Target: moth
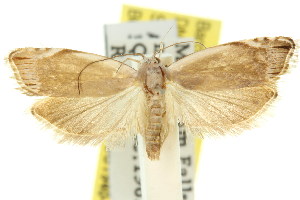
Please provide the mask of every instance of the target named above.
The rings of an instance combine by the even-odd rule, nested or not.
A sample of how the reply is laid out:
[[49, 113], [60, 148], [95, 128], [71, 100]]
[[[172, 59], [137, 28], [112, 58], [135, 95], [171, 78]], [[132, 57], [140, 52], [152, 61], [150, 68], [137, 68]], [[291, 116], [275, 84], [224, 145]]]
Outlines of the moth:
[[38, 101], [31, 108], [32, 114], [50, 127], [55, 128], [59, 141], [83, 144], [99, 144], [104, 140], [109, 149], [121, 144], [127, 139], [139, 133], [143, 136], [146, 146], [147, 156], [152, 160], [158, 160], [161, 148], [168, 134], [172, 134], [177, 123], [183, 123], [188, 130], [195, 136], [235, 134], [255, 126], [255, 121], [270, 105], [277, 96], [276, 82], [282, 74], [288, 71], [290, 63], [294, 59], [296, 46], [293, 39], [286, 37], [264, 37], [224, 44], [206, 49], [192, 54], [168, 66], [162, 65], [156, 53], [150, 58], [143, 59], [137, 71], [124, 63], [102, 56], [68, 49], [46, 48], [26, 48], [18, 49], [10, 53], [9, 62], [14, 71], [15, 76], [23, 92], [30, 96], [46, 96], [47, 98]]

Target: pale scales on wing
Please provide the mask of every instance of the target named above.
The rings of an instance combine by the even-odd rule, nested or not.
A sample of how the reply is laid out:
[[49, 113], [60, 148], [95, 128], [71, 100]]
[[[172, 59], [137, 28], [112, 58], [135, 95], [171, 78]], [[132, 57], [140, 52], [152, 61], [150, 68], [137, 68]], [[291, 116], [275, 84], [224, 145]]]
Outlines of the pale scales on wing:
[[11, 53], [9, 60], [15, 72], [16, 77], [24, 92], [29, 95], [50, 96], [38, 102], [32, 107], [33, 114], [50, 126], [55, 128], [61, 141], [68, 141], [83, 144], [97, 144], [103, 141], [111, 148], [123, 142], [127, 138], [139, 133], [143, 134], [146, 144], [147, 152], [150, 159], [158, 159], [161, 146], [167, 136], [179, 122], [183, 122], [193, 135], [197, 136], [236, 133], [252, 127], [254, 120], [260, 116], [277, 96], [276, 81], [289, 67], [290, 63], [294, 58], [295, 44], [292, 39], [285, 37], [278, 37], [274, 38], [259, 38], [230, 43], [206, 49], [186, 57], [172, 64], [167, 68], [161, 65], [156, 57], [142, 61], [140, 70], [136, 71], [125, 65], [116, 73], [120, 65], [118, 61], [110, 60], [96, 62], [85, 69], [80, 78], [82, 92], [78, 95], [78, 75], [86, 65], [97, 60], [106, 59], [105, 57], [66, 49], [39, 49], [29, 48], [19, 49]]

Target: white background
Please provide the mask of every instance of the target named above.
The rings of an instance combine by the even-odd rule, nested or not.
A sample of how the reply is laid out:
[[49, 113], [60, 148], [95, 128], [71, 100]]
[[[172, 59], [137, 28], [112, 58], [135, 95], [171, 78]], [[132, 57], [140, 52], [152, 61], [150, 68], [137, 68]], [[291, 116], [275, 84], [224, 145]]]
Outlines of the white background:
[[[104, 55], [103, 24], [119, 23], [121, 7], [123, 3], [131, 4], [186, 14], [219, 19], [223, 21], [221, 43], [260, 36], [292, 36], [300, 39], [299, 21], [300, 17], [299, 7], [296, 1], [263, 1], [259, 0], [243, 1], [235, 1], [231, 0], [223, 1], [210, 0], [204, 1], [158, 1], [154, 0], [148, 1], [123, 1], [119, 0], [103, 1], [64, 1], [60, 0], [42, 1], [9, 1], [0, 2], [0, 59], [4, 58], [12, 50], [19, 47], [57, 47], [75, 49]], [[237, 137], [209, 138], [205, 140], [199, 168], [198, 180], [196, 186], [196, 199], [207, 200], [244, 200], [253, 199], [257, 200], [276, 199], [300, 200], [300, 160], [299, 101], [300, 71], [298, 67], [285, 77], [280, 85], [280, 100], [273, 109], [273, 116], [267, 119], [261, 127]], [[0, 121], [1, 125], [0, 142], [0, 199], [7, 200], [25, 199], [36, 200], [68, 200], [82, 200], [91, 199], [97, 160], [98, 148], [63, 145], [56, 144], [50, 136], [51, 130], [41, 130], [41, 125], [26, 111], [34, 101], [34, 98], [28, 97], [14, 89], [17, 85], [14, 80], [9, 78], [12, 74], [10, 68], [1, 61], [0, 66]]]

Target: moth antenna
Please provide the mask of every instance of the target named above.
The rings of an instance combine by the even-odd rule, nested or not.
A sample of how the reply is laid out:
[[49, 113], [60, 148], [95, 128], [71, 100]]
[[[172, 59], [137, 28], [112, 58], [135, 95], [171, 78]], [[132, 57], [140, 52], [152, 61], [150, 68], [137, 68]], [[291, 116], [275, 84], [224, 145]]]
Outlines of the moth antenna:
[[161, 43], [162, 43], [167, 35], [174, 26], [175, 25], [172, 25], [162, 38]]
[[[123, 54], [114, 56], [110, 58], [106, 58], [104, 59], [94, 61], [88, 64], [79, 72], [77, 80], [77, 85], [79, 96], [81, 93], [81, 83], [80, 79], [83, 72], [86, 68], [95, 63], [108, 60], [114, 60], [114, 58], [119, 57], [130, 55], [135, 55], [142, 56], [144, 60], [145, 56], [143, 54], [139, 53], [135, 53], [133, 54]], [[116, 61], [121, 63], [121, 65], [125, 63], [115, 60]], [[118, 71], [120, 67], [119, 67], [117, 71]]]
[[200, 44], [202, 46], [206, 49], [207, 48], [203, 43], [195, 41], [184, 41], [186, 42], [181, 42], [175, 43], [163, 48], [162, 50], [164, 50], [170, 47], [177, 45], [177, 44], [190, 43]]

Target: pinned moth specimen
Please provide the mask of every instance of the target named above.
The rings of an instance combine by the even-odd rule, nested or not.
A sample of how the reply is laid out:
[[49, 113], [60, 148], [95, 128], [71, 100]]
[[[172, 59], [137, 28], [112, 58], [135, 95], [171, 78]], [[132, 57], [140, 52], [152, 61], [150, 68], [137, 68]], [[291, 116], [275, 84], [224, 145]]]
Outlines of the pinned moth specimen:
[[126, 139], [140, 133], [145, 141], [148, 157], [153, 160], [159, 159], [160, 150], [166, 138], [178, 123], [184, 123], [186, 128], [195, 136], [235, 134], [254, 126], [255, 119], [262, 114], [277, 96], [276, 83], [280, 76], [286, 72], [295, 56], [295, 43], [292, 38], [284, 37], [269, 38], [265, 37], [229, 43], [209, 48], [192, 54], [168, 66], [163, 66], [155, 53], [151, 58], [143, 58], [138, 71], [125, 64], [103, 56], [67, 49], [45, 48], [47, 49], [31, 48], [17, 49], [10, 54], [9, 61], [14, 71], [17, 80], [25, 94], [32, 96], [48, 96], [33, 105], [31, 111], [34, 116], [56, 130], [60, 142], [70, 142], [82, 144], [99, 144], [104, 140], [109, 149], [121, 144]]

